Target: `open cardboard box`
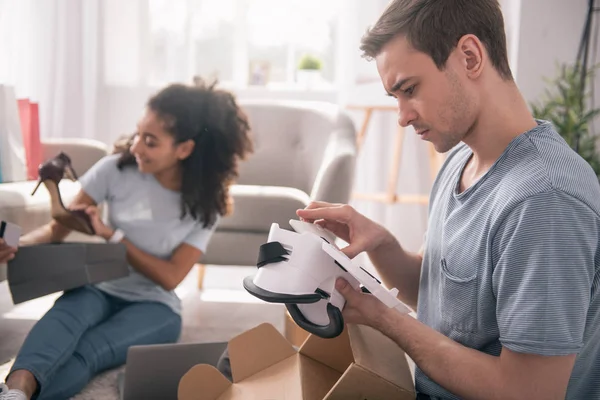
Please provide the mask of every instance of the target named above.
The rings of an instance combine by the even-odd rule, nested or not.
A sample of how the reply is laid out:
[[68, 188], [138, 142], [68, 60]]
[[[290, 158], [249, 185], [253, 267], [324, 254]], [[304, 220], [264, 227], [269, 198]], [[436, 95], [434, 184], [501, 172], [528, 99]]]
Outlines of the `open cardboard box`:
[[343, 333], [334, 339], [325, 339], [312, 335], [308, 337], [298, 351], [270, 324], [262, 324], [233, 338], [228, 344], [233, 378], [233, 384], [211, 365], [203, 364], [195, 365], [180, 380], [178, 391], [178, 400], [330, 400], [334, 399], [355, 400], [414, 400], [416, 396], [412, 376], [404, 353], [393, 341], [371, 328], [358, 325], [347, 325]]
[[300, 347], [304, 342], [310, 334], [310, 333], [298, 326], [286, 309], [285, 315], [284, 332], [284, 336], [292, 345], [296, 347]]

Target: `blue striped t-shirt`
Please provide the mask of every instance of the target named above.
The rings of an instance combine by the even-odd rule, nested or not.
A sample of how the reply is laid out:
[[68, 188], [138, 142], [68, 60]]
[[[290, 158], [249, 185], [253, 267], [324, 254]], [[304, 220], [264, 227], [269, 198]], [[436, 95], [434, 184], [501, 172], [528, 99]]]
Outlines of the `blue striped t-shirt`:
[[[499, 355], [503, 346], [513, 351], [548, 356], [578, 354], [568, 387], [567, 399], [600, 399], [600, 298], [597, 293], [600, 282], [600, 185], [591, 167], [571, 149], [548, 122], [538, 121], [537, 127], [515, 138], [487, 173], [465, 191], [458, 193], [461, 172], [473, 153], [464, 143], [452, 150], [437, 177], [431, 194], [429, 223], [422, 269], [417, 312], [419, 320], [461, 344], [495, 356]], [[451, 399], [458, 398], [434, 383], [418, 367], [415, 372], [417, 390], [434, 398]]]

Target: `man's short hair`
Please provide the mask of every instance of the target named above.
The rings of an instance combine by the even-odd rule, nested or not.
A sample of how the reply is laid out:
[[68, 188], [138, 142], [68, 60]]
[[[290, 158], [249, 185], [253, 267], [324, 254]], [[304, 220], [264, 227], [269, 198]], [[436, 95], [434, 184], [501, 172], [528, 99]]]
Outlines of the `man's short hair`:
[[417, 50], [429, 55], [440, 70], [444, 68], [450, 54], [464, 35], [473, 34], [484, 44], [492, 64], [504, 80], [513, 80], [508, 61], [503, 17], [498, 0], [393, 0], [388, 6], [375, 25], [368, 29], [362, 39], [360, 48], [363, 52], [363, 57], [371, 59], [378, 55], [386, 44], [399, 35], [405, 35], [410, 45]]

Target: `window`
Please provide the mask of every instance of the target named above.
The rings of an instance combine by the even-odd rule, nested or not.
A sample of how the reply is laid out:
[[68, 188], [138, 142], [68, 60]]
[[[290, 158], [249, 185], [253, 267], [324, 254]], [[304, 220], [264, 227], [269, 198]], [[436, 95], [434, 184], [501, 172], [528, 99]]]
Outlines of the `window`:
[[148, 12], [150, 37], [148, 74], [150, 82], [160, 84], [171, 81], [191, 81], [192, 76], [196, 75], [240, 86], [251, 84], [275, 86], [280, 85], [294, 85], [297, 80], [297, 65], [302, 56], [306, 54], [318, 57], [322, 62], [323, 67], [320, 76], [320, 83], [326, 85], [334, 81], [335, 63], [335, 49], [339, 39], [338, 28], [338, 16], [342, 2], [338, 0], [149, 0]]

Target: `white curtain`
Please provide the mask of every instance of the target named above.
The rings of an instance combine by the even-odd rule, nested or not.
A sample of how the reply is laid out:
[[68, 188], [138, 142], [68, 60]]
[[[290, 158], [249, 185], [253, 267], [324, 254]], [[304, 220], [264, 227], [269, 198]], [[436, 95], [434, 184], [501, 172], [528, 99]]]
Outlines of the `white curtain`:
[[40, 136], [45, 137], [84, 137], [93, 138], [101, 134], [96, 130], [99, 81], [99, 50], [101, 46], [99, 0], [47, 0], [43, 1], [29, 0], [3, 0], [0, 5], [0, 82], [15, 87], [18, 98], [26, 97], [40, 103]]

